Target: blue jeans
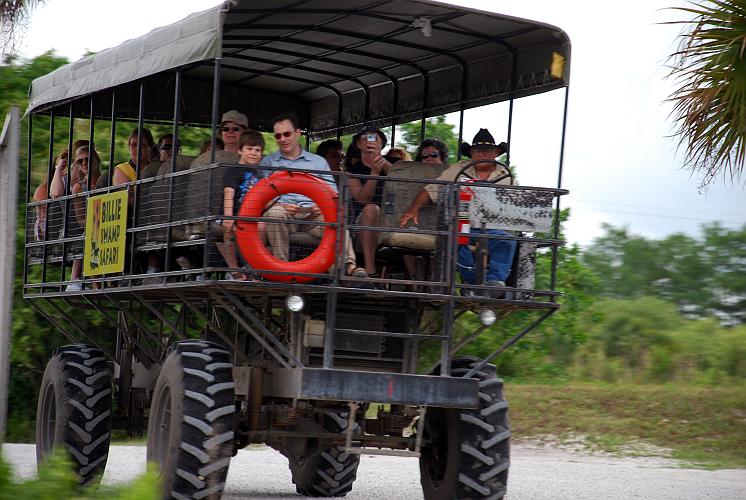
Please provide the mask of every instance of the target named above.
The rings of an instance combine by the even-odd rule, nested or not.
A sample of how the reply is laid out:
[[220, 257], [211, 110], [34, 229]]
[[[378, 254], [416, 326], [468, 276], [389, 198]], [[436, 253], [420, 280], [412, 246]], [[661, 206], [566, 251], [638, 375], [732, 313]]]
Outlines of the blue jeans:
[[[512, 264], [517, 245], [517, 241], [507, 240], [487, 239], [489, 252], [488, 259], [488, 268], [486, 274], [485, 281], [501, 281], [505, 282], [510, 274]], [[468, 245], [460, 245], [458, 249], [458, 269], [464, 283], [472, 285], [478, 285], [482, 283], [476, 283], [475, 260], [472, 252]], [[469, 231], [473, 234], [485, 234], [507, 236], [511, 236], [506, 232], [501, 230], [491, 229], [484, 230], [473, 228]], [[471, 237], [470, 244], [474, 245], [478, 243], [479, 239]]]

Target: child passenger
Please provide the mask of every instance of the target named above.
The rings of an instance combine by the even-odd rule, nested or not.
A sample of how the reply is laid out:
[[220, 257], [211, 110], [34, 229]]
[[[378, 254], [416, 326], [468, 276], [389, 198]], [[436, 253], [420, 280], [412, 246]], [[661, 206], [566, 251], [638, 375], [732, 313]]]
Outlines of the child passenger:
[[[238, 146], [239, 164], [247, 167], [238, 167], [226, 168], [223, 180], [223, 216], [230, 217], [237, 215], [245, 195], [251, 187], [259, 181], [263, 175], [259, 165], [262, 159], [265, 142], [261, 133], [249, 129], [240, 136]], [[223, 244], [216, 244], [221, 254], [230, 268], [239, 268], [235, 240], [235, 219], [227, 218], [222, 220], [223, 236]], [[239, 281], [245, 281], [247, 278], [245, 274], [237, 272], [230, 272], [226, 274], [226, 280]], [[263, 224], [259, 223], [261, 231]]]

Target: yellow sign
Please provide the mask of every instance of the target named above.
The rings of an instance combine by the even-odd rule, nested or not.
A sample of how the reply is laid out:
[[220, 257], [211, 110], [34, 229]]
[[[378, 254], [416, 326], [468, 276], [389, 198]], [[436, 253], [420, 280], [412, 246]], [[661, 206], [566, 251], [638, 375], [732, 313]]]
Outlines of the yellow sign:
[[86, 224], [84, 259], [84, 274], [89, 276], [110, 273], [120, 273], [124, 271], [126, 239], [128, 191], [124, 190], [111, 193], [89, 197], [87, 201]]

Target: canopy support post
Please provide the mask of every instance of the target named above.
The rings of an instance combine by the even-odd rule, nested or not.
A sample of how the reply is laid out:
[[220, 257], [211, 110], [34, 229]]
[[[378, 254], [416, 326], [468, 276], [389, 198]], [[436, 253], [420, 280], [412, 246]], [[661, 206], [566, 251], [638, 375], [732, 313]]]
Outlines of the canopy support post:
[[459, 117], [459, 129], [456, 155], [457, 161], [460, 161], [462, 156], [461, 149], [461, 145], [463, 141], [463, 131], [465, 110], [467, 97], [468, 67], [463, 65], [462, 66], [462, 78], [461, 99]]
[[[221, 59], [217, 57], [214, 61], [213, 84], [212, 109], [211, 124], [212, 129], [211, 140], [210, 164], [216, 163], [216, 135], [218, 132], [218, 127], [220, 99], [221, 71]], [[203, 268], [207, 268], [209, 263], [210, 235], [209, 226], [210, 222], [206, 222], [208, 227], [205, 233], [205, 239], [203, 257]], [[209, 212], [211, 206], [212, 190], [212, 181], [213, 175], [212, 171], [208, 171], [207, 186], [207, 211]]]
[[390, 148], [395, 148], [396, 130], [396, 126], [397, 122], [396, 117], [398, 112], [399, 98], [399, 90], [398, 81], [392, 78], [391, 80], [393, 85], [393, 98], [391, 126], [392, 130], [391, 135], [391, 143]]
[[[561, 189], [562, 183], [564, 155], [569, 95], [569, 84], [565, 88], [562, 131], [561, 136], [557, 188]], [[555, 292], [557, 280], [558, 246], [552, 246], [552, 253], [551, 276], [550, 290]], [[561, 198], [558, 194], [556, 198], [556, 202], [554, 218], [553, 238], [558, 239], [560, 228], [560, 206]], [[556, 297], [553, 296], [549, 299], [553, 302], [556, 302]]]
[[420, 142], [424, 141], [426, 133], [427, 114], [427, 110], [429, 89], [429, 76], [425, 73], [423, 73], [424, 82], [423, 89], [423, 95], [421, 115], [420, 140]]
[[336, 139], [340, 141], [341, 135], [341, 129], [343, 114], [343, 99], [341, 94], [337, 94], [338, 106], [337, 110], [336, 125]]
[[[42, 255], [42, 273], [41, 282], [46, 284], [47, 278], [47, 254], [48, 247], [47, 243], [48, 239], [49, 221], [49, 212], [51, 193], [51, 187], [54, 151], [54, 135], [55, 109], [53, 106], [50, 111], [49, 138], [49, 146], [47, 172], [46, 179], [47, 183], [46, 194], [46, 215], [44, 225], [44, 243]], [[42, 291], [44, 291], [44, 287], [42, 285]], [[30, 153], [28, 158], [31, 158]]]
[[114, 88], [112, 92], [111, 105], [111, 124], [110, 143], [108, 176], [108, 185], [111, 186], [113, 178], [113, 171], [115, 159], [116, 124], [116, 88]]
[[[172, 222], [172, 216], [174, 179], [178, 151], [179, 137], [180, 107], [182, 84], [182, 70], [176, 71], [174, 98], [174, 107], [172, 133], [171, 176], [169, 180], [169, 185], [167, 215], [167, 221]], [[169, 226], [166, 231], [166, 249], [164, 266], [164, 270], [168, 272], [170, 267], [172, 246], [171, 235], [171, 229]]]
[[[138, 216], [137, 218], [139, 192], [137, 182], [140, 178], [140, 154], [144, 120], [143, 114], [144, 112], [144, 83], [141, 79], [139, 89], [138, 123], [137, 128], [137, 158], [135, 161], [135, 172], [136, 176], [134, 189], [133, 215], [132, 219], [134, 228], [137, 228]], [[136, 241], [137, 233], [133, 233], [131, 238], [130, 253], [131, 257], [130, 262], [130, 275], [134, 274]], [[128, 140], [128, 148], [129, 146], [129, 138]]]
[[[72, 150], [74, 129], [74, 116], [73, 103], [71, 102], [69, 106], [68, 148], [67, 146], [68, 154], [66, 180], [67, 192], [62, 194], [67, 196], [72, 194], [71, 175], [73, 163], [73, 159], [74, 151]], [[62, 253], [62, 257], [60, 275], [60, 284], [65, 280], [65, 272], [67, 257], [67, 240], [69, 226], [71, 201], [70, 198], [66, 198], [64, 204], [63, 234]]]
[[507, 136], [508, 150], [506, 156], [506, 163], [509, 168], [510, 166], [510, 157], [511, 149], [510, 147], [512, 136], [513, 115], [515, 94], [517, 83], [517, 57], [514, 51], [512, 54], [511, 73], [511, 82], [509, 106], [508, 127]]

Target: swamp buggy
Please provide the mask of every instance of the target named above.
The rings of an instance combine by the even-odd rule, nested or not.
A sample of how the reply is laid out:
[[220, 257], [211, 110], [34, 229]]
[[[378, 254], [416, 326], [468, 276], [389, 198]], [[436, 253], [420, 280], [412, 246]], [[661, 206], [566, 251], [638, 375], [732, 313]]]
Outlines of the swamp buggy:
[[[67, 448], [82, 483], [95, 480], [105, 468], [112, 429], [147, 435], [147, 457], [160, 467], [164, 497], [180, 499], [220, 498], [232, 455], [251, 443], [266, 443], [286, 456], [298, 494], [313, 496], [343, 496], [352, 489], [361, 455], [386, 454], [419, 457], [425, 499], [498, 499], [506, 494], [511, 430], [502, 383], [491, 361], [557, 310], [556, 275], [563, 150], [571, 44], [562, 29], [540, 23], [426, 0], [237, 1], [218, 6], [58, 69], [34, 81], [30, 89], [27, 185], [43, 177], [51, 185], [54, 155], [83, 137], [95, 145], [107, 170], [82, 192], [33, 201], [28, 190], [23, 297], [71, 342], [56, 349], [47, 366], [40, 389], [37, 416], [37, 457], [41, 462], [57, 444]], [[235, 217], [241, 258], [251, 268], [229, 269], [218, 251], [224, 172], [237, 167], [235, 158], [215, 147], [221, 112], [248, 109], [251, 128], [271, 131], [271, 117], [288, 110], [297, 112], [308, 141], [349, 134], [367, 123], [390, 131], [390, 145], [395, 143], [397, 125], [421, 119], [423, 139], [427, 117], [459, 111], [462, 132], [465, 109], [508, 101], [507, 142], [512, 137], [513, 100], [561, 88], [565, 98], [558, 187], [542, 188], [468, 181], [435, 181], [441, 170], [423, 163], [402, 161], [391, 166], [381, 195], [381, 224], [363, 227], [350, 213], [349, 173], [334, 173], [338, 191], [327, 198], [321, 242], [302, 231], [292, 234], [290, 263], [271, 259], [258, 233], [259, 223], [281, 223], [243, 205]], [[116, 145], [144, 127], [167, 127], [175, 143], [197, 130], [211, 135], [211, 150], [196, 159], [178, 154], [163, 164], [134, 162], [136, 179], [127, 185], [111, 185]], [[485, 285], [467, 285], [456, 278], [460, 210], [473, 227], [509, 230], [508, 236], [474, 236], [478, 284], [484, 279], [487, 239], [496, 238], [519, 242], [507, 286], [498, 292]], [[345, 277], [341, 242], [362, 231], [379, 232], [378, 278]], [[457, 355], [475, 338], [519, 310], [526, 319], [521, 330], [483, 359]], [[439, 185], [438, 200], [421, 211], [418, 226], [399, 228], [399, 220], [421, 187]], [[268, 183], [290, 176], [289, 190], [303, 191], [318, 179], [302, 172], [274, 169]], [[551, 256], [551, 277], [544, 289], [536, 289], [534, 278], [537, 248]], [[32, 176], [36, 134], [49, 133], [43, 175]], [[471, 331], [456, 331], [455, 320], [477, 314], [481, 323]], [[468, 185], [474, 197], [469, 207], [459, 206], [459, 194]], [[225, 272], [251, 275], [248, 281], [225, 281]], [[83, 281], [72, 281], [71, 270], [82, 262]], [[162, 268], [145, 272], [153, 258]]]

